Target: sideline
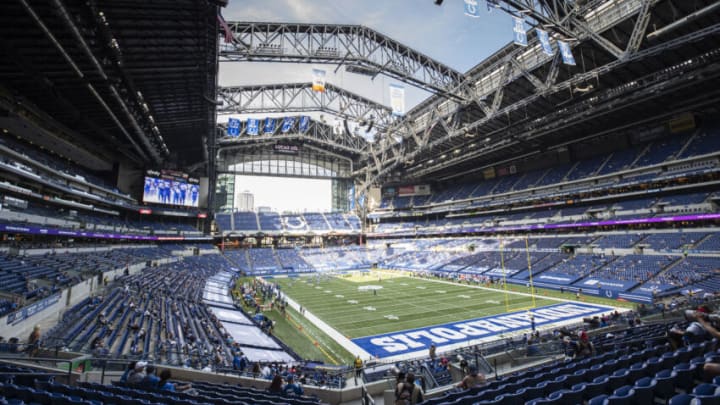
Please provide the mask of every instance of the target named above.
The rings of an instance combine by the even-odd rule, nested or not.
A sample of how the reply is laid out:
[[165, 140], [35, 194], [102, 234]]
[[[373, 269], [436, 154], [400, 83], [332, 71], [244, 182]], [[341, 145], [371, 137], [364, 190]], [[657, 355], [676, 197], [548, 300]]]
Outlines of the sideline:
[[[304, 317], [324, 332], [337, 343], [345, 348], [351, 355], [359, 355], [361, 358], [368, 359], [372, 358], [372, 355], [353, 342], [348, 338], [306, 309], [304, 309]], [[292, 307], [300, 315], [300, 305], [283, 291], [282, 292], [282, 298], [287, 301], [288, 305]]]

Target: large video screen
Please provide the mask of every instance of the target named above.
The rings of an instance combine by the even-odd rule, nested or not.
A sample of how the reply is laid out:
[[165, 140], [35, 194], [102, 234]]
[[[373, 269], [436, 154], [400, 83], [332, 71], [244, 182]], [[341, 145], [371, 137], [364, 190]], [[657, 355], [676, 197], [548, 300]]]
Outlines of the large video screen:
[[143, 195], [143, 202], [147, 203], [162, 204], [175, 206], [192, 207], [198, 208], [199, 202], [199, 195], [200, 187], [197, 180], [191, 178], [185, 179], [181, 177], [170, 176], [163, 173], [160, 177], [150, 176], [145, 176]]

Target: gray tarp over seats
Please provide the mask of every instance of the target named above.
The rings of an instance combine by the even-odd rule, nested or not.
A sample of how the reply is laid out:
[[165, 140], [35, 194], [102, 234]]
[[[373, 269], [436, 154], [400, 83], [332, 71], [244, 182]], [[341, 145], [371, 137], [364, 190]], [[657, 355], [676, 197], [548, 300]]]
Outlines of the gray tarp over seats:
[[261, 348], [276, 349], [281, 349], [281, 346], [270, 337], [261, 331], [258, 327], [251, 325], [245, 325], [228, 322], [222, 322], [224, 328], [233, 338], [235, 342], [239, 342], [241, 345], [246, 344]]
[[249, 347], [241, 346], [243, 352], [250, 362], [283, 362], [287, 363], [297, 361], [287, 353], [283, 351], [275, 350], [269, 350], [253, 348]]
[[253, 323], [246, 315], [239, 311], [233, 310], [229, 310], [218, 307], [211, 307], [210, 309], [215, 316], [222, 322], [227, 322], [239, 324], [252, 325]]

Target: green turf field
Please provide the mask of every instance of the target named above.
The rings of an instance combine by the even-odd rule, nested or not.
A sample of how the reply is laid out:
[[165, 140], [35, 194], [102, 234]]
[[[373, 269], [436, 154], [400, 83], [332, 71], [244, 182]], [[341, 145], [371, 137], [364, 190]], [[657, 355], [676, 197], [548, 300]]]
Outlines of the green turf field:
[[[532, 308], [533, 303], [530, 295], [506, 294], [501, 290], [487, 290], [459, 284], [444, 283], [419, 278], [383, 276], [379, 282], [377, 274], [367, 276], [339, 277], [324, 278], [317, 283], [316, 277], [280, 278], [272, 280], [279, 283], [286, 294], [331, 326], [349, 338], [354, 338], [458, 321]], [[535, 303], [538, 307], [558, 303], [537, 295]], [[376, 296], [372, 290], [361, 290], [372, 286], [380, 286]]]
[[[480, 288], [463, 284], [400, 276], [402, 272], [381, 272], [368, 275], [356, 272], [352, 275], [324, 276], [317, 282], [318, 278], [314, 275], [295, 278], [277, 278], [270, 280], [280, 284], [287, 295], [350, 339], [458, 321], [532, 308], [533, 298], [527, 295], [528, 287], [516, 285], [507, 285], [508, 295], [502, 287]], [[289, 307], [285, 316], [276, 307], [271, 311], [265, 311], [266, 315], [277, 322], [274, 334], [305, 358], [325, 361], [331, 364], [352, 364], [354, 356], [317, 326]], [[575, 293], [539, 289], [534, 303], [538, 307], [559, 303], [547, 297], [575, 302]], [[588, 296], [583, 296], [581, 301], [618, 307], [634, 307], [633, 303]], [[370, 286], [381, 286], [376, 296], [371, 289], [361, 290]], [[251, 279], [238, 279], [238, 285]], [[382, 280], [378, 281], [379, 273]]]

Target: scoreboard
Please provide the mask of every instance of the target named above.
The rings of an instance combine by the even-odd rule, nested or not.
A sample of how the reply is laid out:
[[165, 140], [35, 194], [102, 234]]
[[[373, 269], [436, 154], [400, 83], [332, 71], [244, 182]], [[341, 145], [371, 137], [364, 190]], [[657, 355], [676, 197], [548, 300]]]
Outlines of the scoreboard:
[[184, 173], [178, 171], [164, 170], [160, 171], [152, 170], [147, 170], [144, 181], [143, 198], [143, 203], [164, 204], [172, 206], [193, 207], [197, 208], [199, 204], [200, 184], [199, 179], [193, 178]]

